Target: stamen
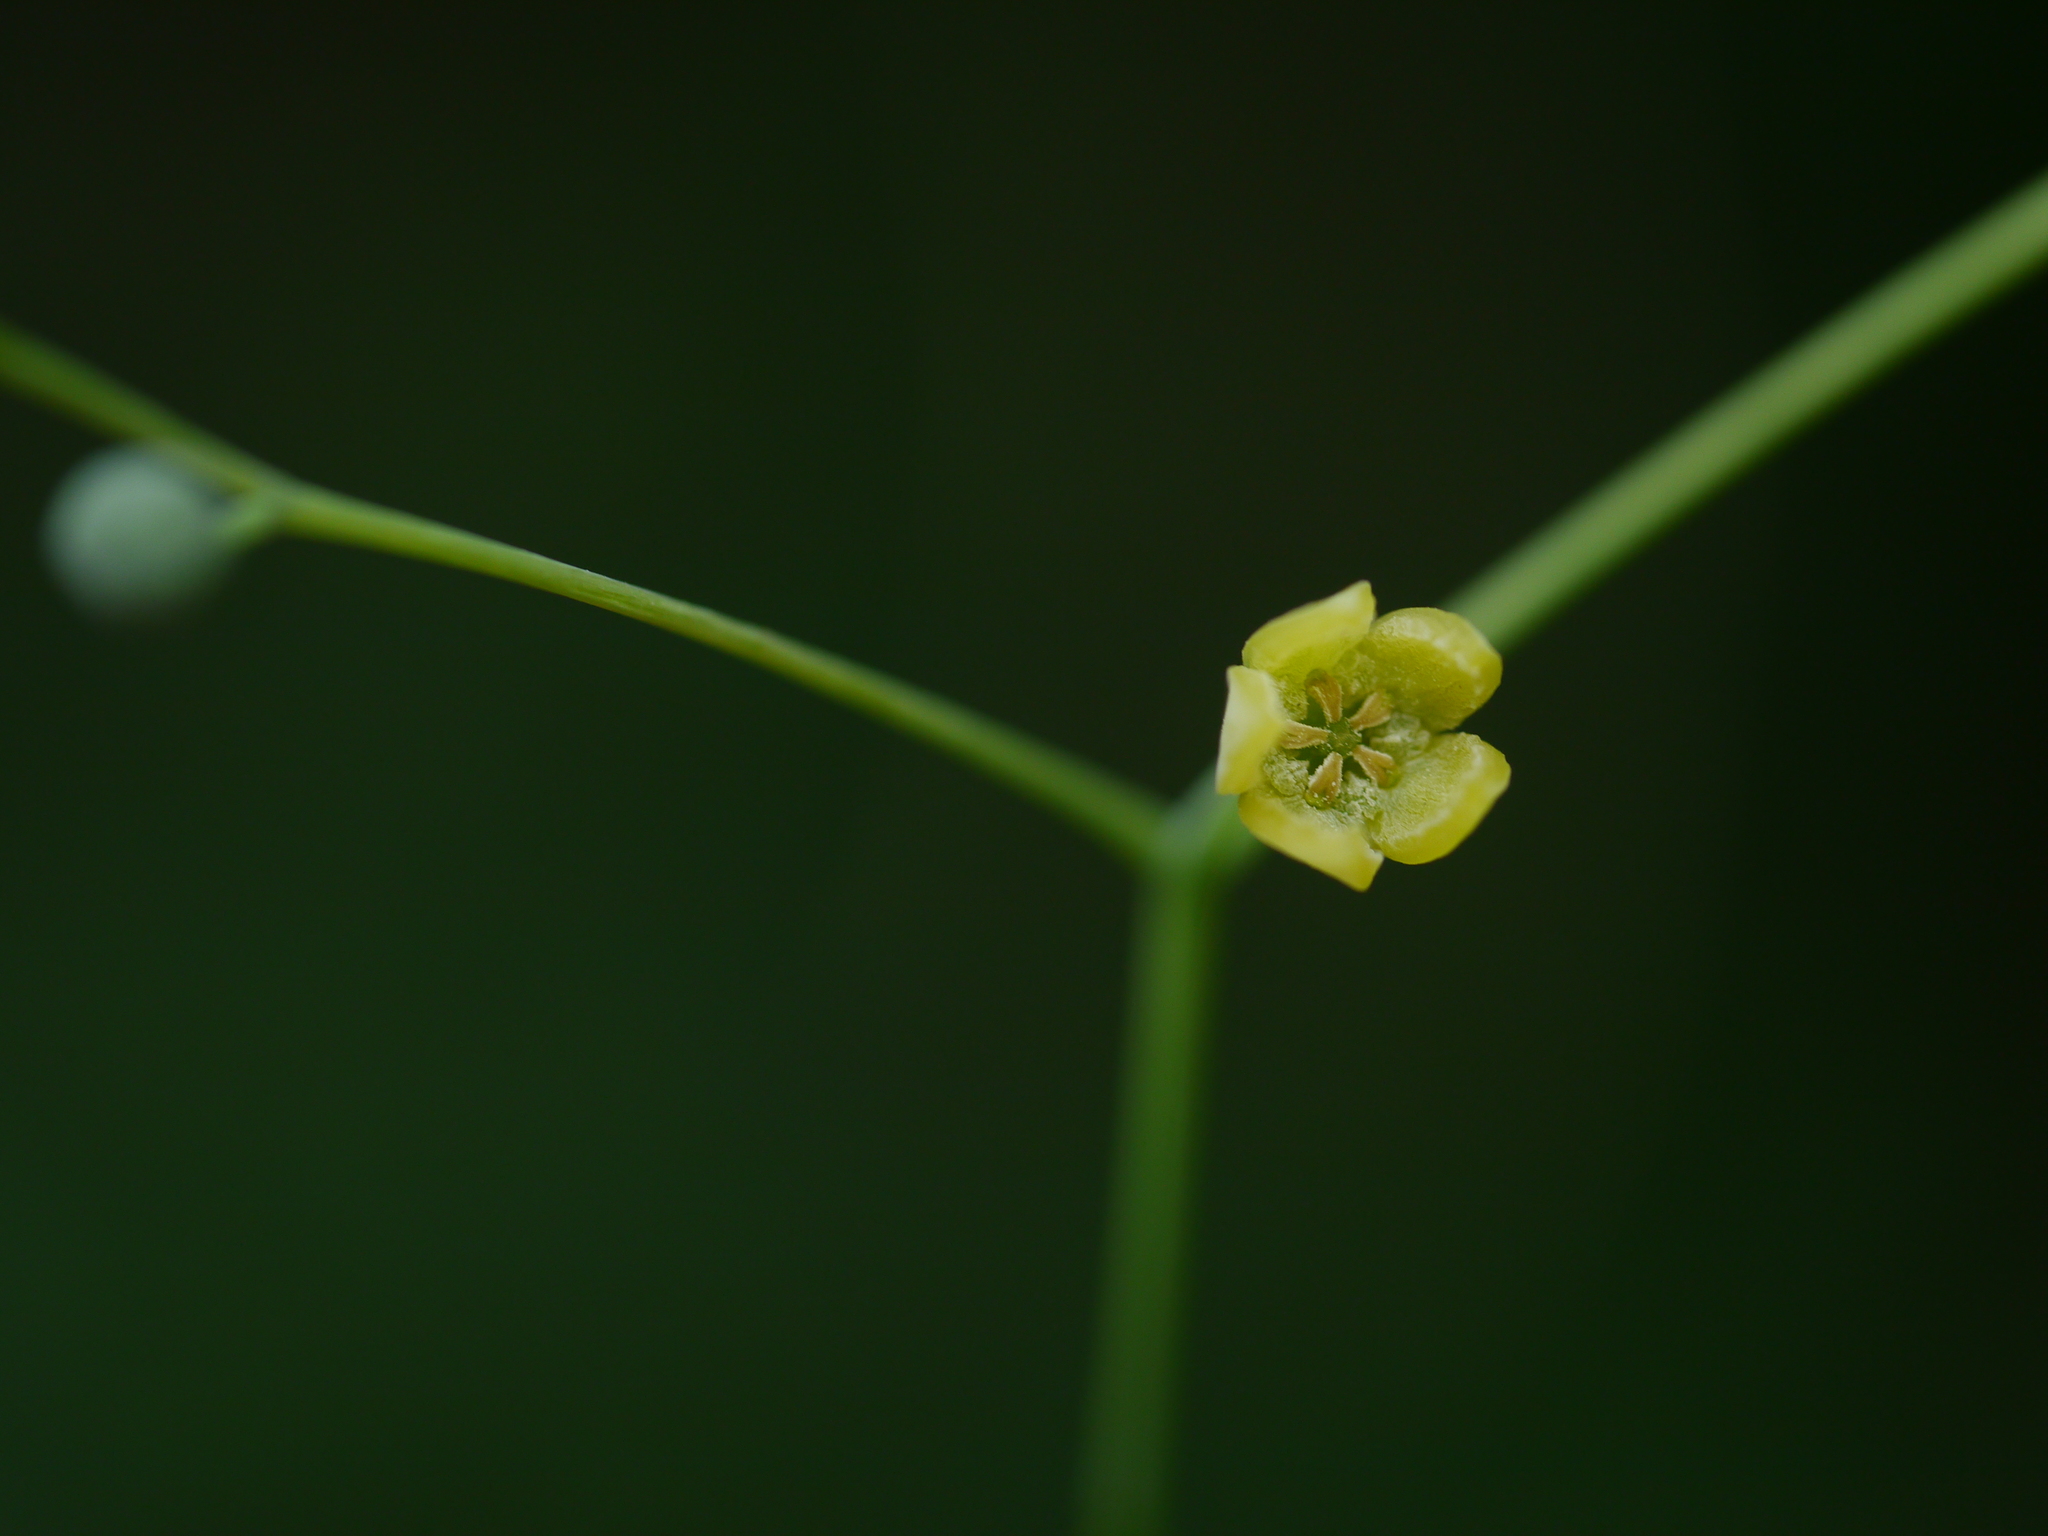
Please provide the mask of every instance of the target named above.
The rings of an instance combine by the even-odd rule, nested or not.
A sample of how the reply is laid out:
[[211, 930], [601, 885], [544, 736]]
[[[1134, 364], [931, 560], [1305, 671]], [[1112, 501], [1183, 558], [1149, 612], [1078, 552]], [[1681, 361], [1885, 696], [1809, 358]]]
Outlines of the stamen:
[[1382, 724], [1391, 717], [1392, 711], [1383, 694], [1376, 692], [1366, 698], [1349, 717], [1349, 723], [1356, 729], [1363, 730]]
[[1327, 730], [1300, 723], [1294, 723], [1289, 725], [1280, 739], [1280, 746], [1286, 750], [1299, 750], [1328, 743], [1331, 734]]
[[1350, 755], [1373, 781], [1380, 788], [1386, 787], [1388, 773], [1396, 767], [1396, 761], [1393, 757], [1364, 746], [1354, 748]]
[[1325, 676], [1307, 684], [1307, 691], [1322, 709], [1326, 722], [1333, 724], [1341, 717], [1341, 692], [1337, 683], [1333, 678]]
[[1326, 757], [1309, 782], [1308, 793], [1310, 798], [1327, 802], [1334, 800], [1342, 782], [1342, 759], [1339, 754], [1332, 752]]

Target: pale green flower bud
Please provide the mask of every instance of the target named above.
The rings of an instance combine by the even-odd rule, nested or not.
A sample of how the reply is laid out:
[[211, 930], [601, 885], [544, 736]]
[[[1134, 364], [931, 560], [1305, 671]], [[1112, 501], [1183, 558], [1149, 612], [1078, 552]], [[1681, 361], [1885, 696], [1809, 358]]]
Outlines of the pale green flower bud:
[[243, 544], [231, 531], [231, 503], [218, 488], [159, 451], [142, 445], [126, 444], [103, 449], [80, 462], [58, 485], [47, 512], [43, 533], [44, 552], [59, 586], [82, 608], [101, 619], [128, 621], [166, 617], [195, 604], [217, 588]]

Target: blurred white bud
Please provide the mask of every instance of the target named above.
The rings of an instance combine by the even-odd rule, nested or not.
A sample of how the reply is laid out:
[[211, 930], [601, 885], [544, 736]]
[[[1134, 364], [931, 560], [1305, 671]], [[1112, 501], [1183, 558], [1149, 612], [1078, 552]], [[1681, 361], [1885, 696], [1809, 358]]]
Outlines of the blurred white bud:
[[217, 587], [241, 546], [227, 531], [230, 504], [223, 493], [203, 478], [152, 448], [131, 444], [106, 448], [83, 460], [58, 484], [44, 523], [44, 552], [58, 583], [82, 608], [102, 619], [133, 620], [164, 617], [193, 605]]

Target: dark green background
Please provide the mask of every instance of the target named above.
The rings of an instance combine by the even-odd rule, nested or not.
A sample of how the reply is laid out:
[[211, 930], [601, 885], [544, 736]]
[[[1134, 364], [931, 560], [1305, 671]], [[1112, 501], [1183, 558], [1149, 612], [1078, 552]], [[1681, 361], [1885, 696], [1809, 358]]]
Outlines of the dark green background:
[[[0, 306], [293, 471], [765, 622], [961, 697], [1171, 792], [1206, 761], [1234, 648], [1270, 614], [1366, 575], [1389, 607], [1432, 601], [1775, 346], [2048, 160], [2033, 9], [1798, 4], [1269, 8], [764, 9], [658, 24], [304, 11], [267, 23], [72, 8], [13, 23], [0, 67]], [[735, 663], [591, 610], [455, 574], [306, 545], [263, 551], [204, 619], [172, 634], [106, 635], [64, 610], [33, 553], [39, 507], [87, 436], [0, 401], [5, 898], [0, 1064], [0, 1531], [1055, 1532], [1064, 1518], [1103, 1182], [1127, 891], [1106, 858], [960, 769]], [[2018, 999], [2039, 964], [2038, 527], [2048, 482], [2048, 293], [2029, 292], [1921, 362], [1529, 644], [1478, 724], [1515, 762], [1516, 786], [1479, 837], [1441, 866], [1390, 869], [1368, 898], [1270, 860], [1237, 899], [1197, 1264], [1183, 1503], [1186, 1532], [1990, 1532], [2041, 1528], [2041, 1028]]]

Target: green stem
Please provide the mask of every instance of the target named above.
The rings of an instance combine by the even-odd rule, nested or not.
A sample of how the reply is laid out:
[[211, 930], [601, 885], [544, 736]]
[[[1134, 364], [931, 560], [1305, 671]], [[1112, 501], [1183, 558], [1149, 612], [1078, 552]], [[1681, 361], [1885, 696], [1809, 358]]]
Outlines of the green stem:
[[1221, 908], [1230, 883], [1227, 870], [1249, 841], [1233, 816], [1226, 825], [1210, 817], [1214, 786], [1205, 779], [1180, 800], [1164, 825], [1140, 894], [1133, 946], [1131, 1001], [1110, 1189], [1096, 1353], [1091, 1374], [1078, 1503], [1081, 1536], [1154, 1536], [1166, 1528], [1191, 1201]]
[[727, 653], [838, 701], [947, 753], [1079, 826], [1136, 864], [1145, 858], [1163, 814], [1156, 800], [1110, 773], [987, 716], [857, 663], [705, 608], [450, 527], [320, 491], [302, 490], [287, 499], [278, 520], [280, 531], [311, 539], [350, 544], [458, 568], [545, 590], [653, 625]]
[[[1185, 1254], [1217, 907], [1224, 891], [1256, 850], [1238, 826], [1233, 800], [1210, 793], [1205, 779], [1174, 809], [1161, 843], [1209, 850], [1200, 861], [1160, 859], [1142, 894], [1095, 1366], [1083, 1447], [1079, 1529], [1083, 1536], [1157, 1536], [1165, 1527]], [[1721, 397], [1509, 553], [1443, 604], [1475, 622], [1504, 653], [1521, 643], [1582, 593], [1729, 484], [2048, 260], [2048, 175], [2044, 175], [1902, 269]]]
[[287, 484], [288, 477], [202, 429], [88, 363], [0, 318], [0, 379], [17, 392], [112, 438], [144, 441], [163, 449], [230, 489], [244, 492]]
[[1504, 652], [1532, 634], [1565, 606], [1730, 484], [2048, 261], [2048, 174], [2043, 174], [1893, 274], [1723, 395], [1563, 512], [1447, 600], [1444, 606], [1469, 618]]
[[1069, 820], [1136, 865], [1147, 861], [1165, 812], [1156, 797], [1075, 756], [963, 706], [856, 663], [704, 608], [463, 531], [297, 482], [205, 432], [83, 362], [0, 321], [0, 381], [110, 435], [152, 442], [233, 489], [247, 493], [250, 511], [236, 537], [266, 532], [359, 546], [492, 576], [550, 592], [654, 625], [725, 652], [829, 697], [939, 749]]

